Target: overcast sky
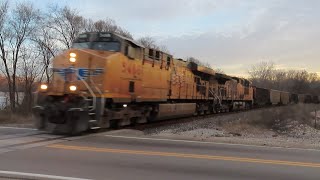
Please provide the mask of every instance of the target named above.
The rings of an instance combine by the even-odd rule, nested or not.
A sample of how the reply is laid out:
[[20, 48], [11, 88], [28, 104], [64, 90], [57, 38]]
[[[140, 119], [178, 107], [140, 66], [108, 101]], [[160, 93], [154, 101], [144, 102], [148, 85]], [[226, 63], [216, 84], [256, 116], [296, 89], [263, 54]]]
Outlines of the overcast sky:
[[94, 19], [103, 19], [107, 17], [114, 19], [119, 25], [125, 28], [133, 34], [135, 38], [147, 35], [155, 37], [159, 43], [167, 46], [174, 56], [183, 58], [193, 56], [211, 64], [215, 68], [222, 68], [227, 74], [245, 75], [249, 66], [262, 61], [274, 61], [281, 68], [307, 69], [309, 71], [320, 73], [320, 0], [249, 0], [245, 1], [229, 0], [110, 0], [33, 0], [38, 8], [44, 8], [51, 3], [67, 4], [79, 10], [81, 15]]

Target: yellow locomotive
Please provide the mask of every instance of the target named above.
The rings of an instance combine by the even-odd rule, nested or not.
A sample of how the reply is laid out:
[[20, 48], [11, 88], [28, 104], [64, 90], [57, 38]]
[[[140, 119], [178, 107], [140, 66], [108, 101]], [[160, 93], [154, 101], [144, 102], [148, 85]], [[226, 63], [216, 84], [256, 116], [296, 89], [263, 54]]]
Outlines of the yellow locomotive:
[[253, 90], [249, 81], [243, 79], [216, 73], [212, 69], [198, 65], [195, 63], [173, 58], [172, 55], [153, 49], [146, 48], [132, 40], [113, 33], [101, 32], [82, 33], [73, 43], [73, 47], [53, 59], [53, 77], [50, 84], [43, 84], [39, 87], [34, 113], [38, 128], [55, 133], [63, 133], [76, 134], [90, 129], [107, 128], [111, 126], [123, 126], [135, 123], [143, 123], [166, 119], [227, 111], [237, 108], [246, 108], [251, 106], [253, 102]]

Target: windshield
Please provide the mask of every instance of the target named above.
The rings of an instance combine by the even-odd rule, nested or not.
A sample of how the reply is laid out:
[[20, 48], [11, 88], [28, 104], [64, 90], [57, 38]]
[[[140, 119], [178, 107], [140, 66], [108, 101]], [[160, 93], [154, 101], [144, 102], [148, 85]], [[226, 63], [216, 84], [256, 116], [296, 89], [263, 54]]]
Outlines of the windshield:
[[90, 49], [106, 51], [120, 51], [120, 43], [118, 42], [78, 42], [73, 44], [72, 48], [85, 49]]

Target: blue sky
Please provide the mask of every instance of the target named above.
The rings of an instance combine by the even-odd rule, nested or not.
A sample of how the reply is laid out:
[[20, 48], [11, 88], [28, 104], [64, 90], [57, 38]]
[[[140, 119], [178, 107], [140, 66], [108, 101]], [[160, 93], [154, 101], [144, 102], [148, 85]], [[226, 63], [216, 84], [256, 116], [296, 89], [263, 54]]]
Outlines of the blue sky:
[[245, 76], [249, 66], [262, 61], [273, 61], [278, 64], [278, 68], [297, 69], [306, 69], [313, 72], [320, 72], [320, 26], [319, 22], [320, 16], [320, 1], [316, 0], [243, 0], [150, 0], [137, 0], [133, 1], [125, 0], [33, 0], [36, 7], [43, 9], [50, 4], [68, 5], [77, 9], [81, 15], [94, 19], [112, 18], [120, 25], [132, 33], [135, 38], [148, 35], [156, 38], [160, 44], [166, 45], [175, 56], [183, 58], [193, 56], [211, 64], [215, 68], [222, 68], [226, 73]]

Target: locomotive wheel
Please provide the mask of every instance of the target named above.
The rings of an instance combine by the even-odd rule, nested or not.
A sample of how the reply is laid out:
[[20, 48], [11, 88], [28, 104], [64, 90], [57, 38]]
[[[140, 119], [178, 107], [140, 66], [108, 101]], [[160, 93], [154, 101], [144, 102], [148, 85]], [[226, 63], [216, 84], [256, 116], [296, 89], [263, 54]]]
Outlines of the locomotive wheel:
[[33, 115], [32, 119], [36, 120], [33, 122], [35, 122], [34, 124], [36, 128], [36, 129], [41, 130], [45, 130], [46, 126], [46, 122], [44, 118], [45, 117], [40, 116], [42, 115], [36, 115], [38, 116]]
[[110, 128], [113, 129], [119, 129], [119, 125], [118, 120], [110, 120]]

